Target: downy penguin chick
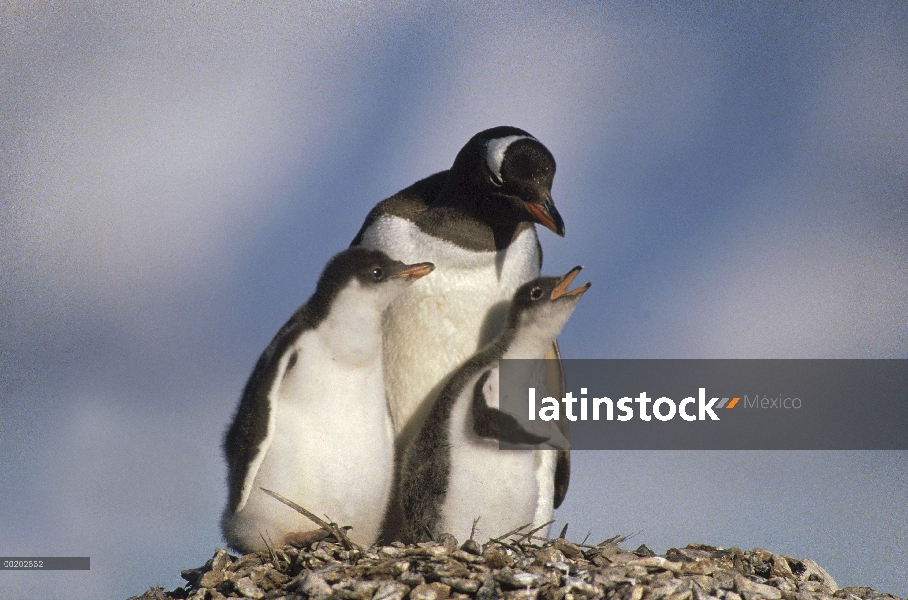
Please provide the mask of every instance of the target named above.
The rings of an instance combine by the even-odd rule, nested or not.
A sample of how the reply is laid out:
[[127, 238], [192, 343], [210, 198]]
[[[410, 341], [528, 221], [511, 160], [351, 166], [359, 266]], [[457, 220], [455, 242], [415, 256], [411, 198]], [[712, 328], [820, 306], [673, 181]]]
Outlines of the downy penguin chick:
[[381, 318], [386, 307], [415, 281], [434, 270], [432, 263], [404, 264], [379, 251], [351, 247], [329, 260], [311, 297], [280, 330], [259, 359], [247, 383], [233, 421], [222, 444], [227, 459], [229, 499], [221, 521], [224, 537], [233, 548], [245, 552], [265, 550], [266, 542], [280, 548], [289, 534], [316, 529], [316, 524], [263, 492], [260, 488], [273, 490], [320, 516], [325, 514], [341, 525], [352, 525], [349, 538], [366, 545], [375, 542], [390, 493], [394, 466], [393, 428], [385, 393], [383, 373]]
[[582, 267], [577, 267], [561, 278], [545, 277], [526, 283], [517, 290], [511, 303], [504, 329], [497, 339], [471, 358], [453, 375], [433, 406], [420, 432], [405, 452], [400, 476], [399, 493], [403, 519], [401, 537], [408, 542], [418, 542], [447, 532], [460, 539], [469, 538], [473, 524], [477, 523], [477, 541], [503, 534], [526, 523], [538, 526], [550, 521], [553, 510], [551, 472], [545, 482], [540, 475], [539, 463], [556, 450], [528, 450], [502, 451], [498, 449], [499, 436], [515, 443], [539, 443], [546, 440], [516, 426], [499, 430], [498, 383], [500, 359], [541, 359], [566, 322], [589, 283], [572, 291], [566, 291]]

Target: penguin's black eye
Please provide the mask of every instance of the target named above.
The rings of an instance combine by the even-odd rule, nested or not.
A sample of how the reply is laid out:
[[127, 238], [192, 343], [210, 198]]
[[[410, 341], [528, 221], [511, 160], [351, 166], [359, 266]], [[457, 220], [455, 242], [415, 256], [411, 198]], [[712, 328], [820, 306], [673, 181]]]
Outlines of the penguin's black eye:
[[384, 274], [382, 269], [377, 267], [371, 271], [372, 278], [377, 281], [382, 279], [382, 278]]
[[541, 287], [535, 287], [530, 291], [530, 296], [532, 300], [537, 300], [541, 298], [543, 294], [543, 291]]

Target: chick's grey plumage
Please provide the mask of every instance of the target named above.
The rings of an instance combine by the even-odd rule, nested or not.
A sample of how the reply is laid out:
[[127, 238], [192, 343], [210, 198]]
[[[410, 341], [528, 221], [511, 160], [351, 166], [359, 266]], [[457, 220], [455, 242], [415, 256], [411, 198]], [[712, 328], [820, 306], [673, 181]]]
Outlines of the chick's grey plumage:
[[[337, 514], [362, 530], [352, 534], [366, 543], [374, 542], [390, 489], [393, 460], [393, 432], [385, 400], [381, 362], [381, 311], [414, 280], [432, 270], [432, 264], [405, 265], [378, 251], [352, 247], [331, 259], [322, 274], [312, 297], [284, 325], [260, 357], [243, 391], [236, 413], [222, 444], [228, 464], [228, 502], [222, 520], [222, 530], [230, 545], [242, 551], [261, 550], [266, 542], [279, 543], [281, 535], [316, 526], [265, 495], [257, 488], [268, 487], [320, 514], [335, 509], [344, 498], [335, 496], [338, 488], [356, 486], [373, 507], [365, 511], [359, 502], [352, 503], [352, 514]], [[343, 402], [360, 401], [355, 408], [372, 417], [356, 419], [344, 412]], [[333, 449], [334, 440], [343, 441], [347, 435], [353, 437], [355, 443]], [[372, 465], [366, 482], [361, 481], [361, 465]], [[324, 418], [342, 421], [317, 425]], [[294, 460], [304, 458], [297, 469]]]
[[[579, 271], [579, 266], [561, 278], [539, 278], [523, 285], [514, 295], [502, 333], [455, 372], [439, 395], [420, 432], [406, 450], [400, 475], [399, 493], [403, 522], [400, 536], [407, 542], [418, 542], [447, 531], [459, 538], [469, 536], [474, 519], [478, 517], [479, 538], [486, 539], [528, 522], [538, 526], [549, 520], [553, 506], [551, 494], [546, 504], [538, 504], [540, 482], [535, 464], [541, 455], [552, 450], [497, 451], [497, 439], [504, 438], [513, 443], [537, 444], [548, 439], [533, 432], [520, 429], [514, 420], [488, 405], [488, 398], [497, 399], [498, 360], [502, 358], [542, 358], [545, 349], [558, 334], [589, 284], [567, 293], [567, 287]], [[557, 437], [560, 433], [556, 425], [551, 433]], [[501, 429], [498, 424], [508, 425], [513, 420], [515, 424]]]
[[[533, 223], [538, 223], [563, 236], [564, 224], [552, 201], [551, 188], [556, 166], [551, 152], [526, 131], [511, 127], [497, 127], [475, 134], [459, 152], [450, 170], [427, 177], [374, 206], [351, 245], [380, 249], [401, 261], [431, 260], [438, 268], [433, 277], [416, 283], [389, 306], [384, 318], [386, 385], [399, 448], [405, 447], [419, 429], [434, 399], [452, 372], [500, 333], [510, 300], [520, 285], [539, 276], [543, 256]], [[568, 454], [564, 451], [556, 464], [546, 466], [558, 480], [553, 493], [556, 507], [566, 494], [569, 471]], [[557, 346], [553, 345], [551, 354], [557, 357]], [[561, 382], [551, 382], [555, 389]]]

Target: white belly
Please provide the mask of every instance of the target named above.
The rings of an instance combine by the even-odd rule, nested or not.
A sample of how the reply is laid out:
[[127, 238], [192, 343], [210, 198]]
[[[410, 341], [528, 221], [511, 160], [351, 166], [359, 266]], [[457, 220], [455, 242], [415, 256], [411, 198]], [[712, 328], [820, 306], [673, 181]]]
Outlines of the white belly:
[[363, 246], [382, 250], [393, 258], [407, 263], [430, 261], [437, 267], [432, 274], [416, 282], [386, 310], [383, 321], [386, 390], [399, 444], [403, 446], [415, 435], [443, 381], [460, 365], [500, 332], [508, 306], [517, 288], [524, 283], [539, 276], [538, 242], [534, 228], [525, 230], [506, 251], [494, 252], [473, 252], [426, 235], [410, 222], [400, 218], [385, 216], [376, 221], [361, 241]]
[[[500, 451], [497, 440], [482, 439], [473, 432], [471, 422], [467, 417], [470, 402], [461, 400], [454, 408], [451, 417], [450, 455], [451, 465], [447, 494], [441, 508], [440, 531], [451, 533], [460, 540], [467, 539], [477, 518], [475, 539], [481, 543], [527, 524], [534, 528], [550, 520], [552, 513], [552, 474], [544, 467], [549, 458], [554, 458], [555, 452], [534, 450]], [[547, 535], [547, 530], [537, 534]]]
[[[393, 429], [384, 394], [380, 357], [356, 368], [329, 360], [300, 360], [283, 381], [274, 405], [273, 434], [252, 485], [247, 502], [239, 512], [229, 517], [232, 537], [243, 541], [243, 547], [265, 549], [262, 537], [277, 545], [287, 533], [318, 529], [317, 524], [260, 491], [260, 486], [277, 492], [319, 516], [326, 515], [339, 525], [351, 525], [350, 538], [367, 546], [376, 540], [389, 497], [393, 468]], [[301, 355], [307, 357], [326, 355], [312, 334], [304, 334], [299, 343]]]

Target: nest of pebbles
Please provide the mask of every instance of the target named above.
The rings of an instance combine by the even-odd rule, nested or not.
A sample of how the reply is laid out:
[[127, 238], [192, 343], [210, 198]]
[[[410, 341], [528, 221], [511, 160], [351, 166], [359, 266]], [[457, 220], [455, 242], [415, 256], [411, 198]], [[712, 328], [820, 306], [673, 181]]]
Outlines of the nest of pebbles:
[[316, 533], [311, 542], [237, 557], [220, 548], [203, 567], [182, 571], [187, 584], [168, 593], [157, 587], [129, 600], [219, 600], [234, 598], [302, 600], [307, 599], [389, 600], [506, 599], [573, 600], [599, 598], [606, 600], [831, 600], [900, 600], [895, 596], [864, 587], [839, 588], [830, 575], [812, 560], [794, 558], [759, 549], [747, 551], [694, 544], [657, 556], [643, 545], [633, 552], [617, 547], [625, 539], [616, 537], [594, 546], [569, 542], [563, 538], [549, 539], [517, 531], [480, 545], [471, 538], [461, 545], [449, 534], [436, 541], [413, 545], [397, 544], [359, 548], [336, 527]]

